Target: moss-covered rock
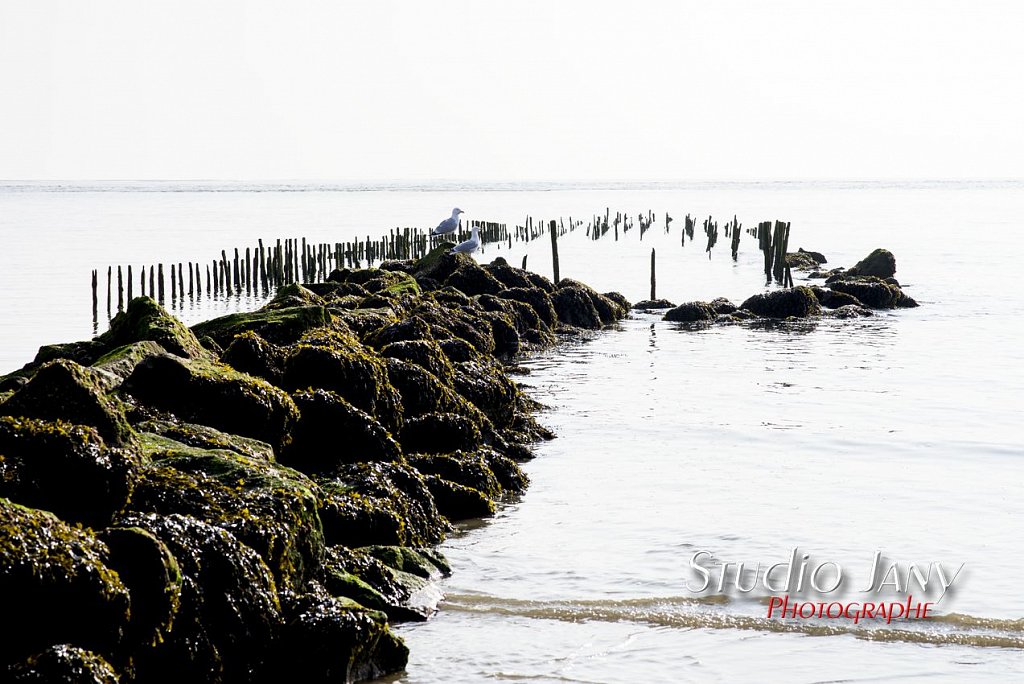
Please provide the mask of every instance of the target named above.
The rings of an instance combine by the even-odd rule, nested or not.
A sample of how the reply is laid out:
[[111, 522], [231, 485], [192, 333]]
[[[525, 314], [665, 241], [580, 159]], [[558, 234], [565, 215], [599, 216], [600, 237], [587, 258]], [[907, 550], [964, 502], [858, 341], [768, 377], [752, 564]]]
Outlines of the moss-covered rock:
[[506, 287], [486, 269], [471, 261], [462, 265], [445, 279], [444, 284], [454, 288], [470, 296], [484, 294], [496, 294]]
[[48, 648], [11, 667], [6, 673], [0, 671], [0, 678], [12, 684], [118, 684], [121, 680], [118, 674], [106, 659], [96, 653], [68, 644], [60, 644]]
[[565, 324], [590, 329], [599, 329], [604, 325], [591, 297], [584, 289], [577, 287], [560, 287], [552, 296], [552, 302], [559, 321]]
[[422, 286], [423, 279], [429, 279], [438, 282], [442, 282], [458, 269], [463, 266], [476, 263], [471, 256], [464, 254], [453, 254], [449, 251], [454, 245], [449, 242], [443, 242], [434, 247], [431, 251], [416, 262], [413, 269], [413, 275]]
[[109, 447], [92, 428], [59, 421], [44, 421], [26, 418], [0, 417], [0, 495], [25, 505], [52, 511], [67, 520], [97, 527], [108, 524], [115, 513], [123, 507], [131, 492], [143, 460], [135, 449]]
[[290, 283], [279, 288], [272, 299], [261, 308], [265, 311], [288, 309], [296, 307], [308, 307], [312, 306], [321, 307], [325, 306], [325, 300], [303, 285], [296, 283]]
[[531, 283], [526, 271], [504, 264], [496, 262], [483, 267], [489, 274], [502, 284], [503, 288], [532, 288], [533, 284]]
[[43, 365], [31, 380], [0, 406], [0, 415], [17, 416], [54, 420], [60, 419], [94, 428], [107, 443], [115, 446], [128, 445], [133, 441], [133, 433], [118, 402], [107, 395], [96, 373], [72, 361], [61, 359]]
[[179, 681], [228, 682], [251, 681], [256, 673], [263, 671], [281, 619], [280, 604], [272, 575], [258, 554], [226, 530], [188, 516], [130, 513], [120, 522], [120, 526], [141, 528], [163, 542], [176, 560], [182, 577], [179, 607], [172, 628], [162, 641], [134, 652], [135, 681]]
[[433, 339], [433, 334], [430, 325], [418, 316], [413, 315], [401, 321], [389, 324], [369, 334], [365, 339], [365, 343], [379, 350], [390, 343], [414, 340], [426, 340]]
[[422, 475], [415, 469], [405, 464], [378, 463], [355, 463], [341, 468], [334, 478], [319, 478], [318, 482], [323, 493], [323, 505], [320, 514], [327, 543], [355, 547], [375, 544], [425, 546], [438, 544], [450, 528], [440, 516]]
[[118, 347], [100, 357], [92, 366], [93, 368], [111, 375], [117, 379], [117, 386], [127, 378], [138, 364], [142, 360], [151, 356], [167, 353], [163, 347], [155, 342], [146, 340]]
[[454, 364], [454, 389], [487, 416], [498, 428], [504, 428], [510, 425], [517, 411], [519, 390], [498, 364], [473, 361]]
[[349, 600], [330, 596], [323, 588], [314, 586], [306, 587], [306, 593], [285, 596], [283, 603], [284, 616], [265, 681], [324, 682], [354, 682], [377, 678], [404, 669], [408, 658], [408, 650], [403, 642], [388, 629], [386, 616], [382, 612], [368, 610]]
[[328, 335], [307, 336], [286, 360], [283, 381], [284, 386], [289, 389], [321, 388], [334, 391], [354, 406], [374, 417], [387, 428], [393, 430], [400, 428], [402, 417], [400, 396], [388, 383], [385, 361], [372, 349], [364, 346], [352, 336], [337, 333]]
[[705, 322], [715, 320], [717, 315], [715, 311], [709, 303], [700, 301], [693, 301], [684, 303], [668, 311], [664, 315], [663, 320], [675, 322]]
[[138, 527], [108, 527], [99, 533], [99, 538], [110, 548], [107, 565], [113, 569], [128, 589], [131, 601], [131, 611], [126, 637], [129, 646], [154, 645], [162, 641], [172, 628], [180, 603], [182, 579], [177, 562], [166, 545], [152, 534]]
[[4, 596], [4, 620], [9, 627], [0, 643], [0, 664], [17, 663], [55, 644], [71, 643], [106, 656], [114, 653], [128, 623], [130, 602], [128, 590], [117, 574], [105, 564], [109, 549], [89, 531], [70, 526], [50, 513], [20, 506], [0, 497], [0, 596]]
[[397, 358], [386, 358], [389, 383], [400, 393], [406, 422], [410, 418], [437, 411], [450, 411], [465, 402], [446, 385], [428, 370], [417, 364]]
[[442, 453], [464, 449], [473, 449], [481, 443], [482, 438], [478, 421], [474, 421], [473, 417], [451, 413], [430, 413], [407, 421], [402, 431], [400, 440], [405, 452]]
[[441, 514], [450, 520], [455, 521], [492, 516], [495, 510], [494, 501], [478, 490], [445, 479], [434, 475], [426, 475], [424, 479]]
[[369, 414], [355, 407], [334, 391], [320, 389], [311, 389], [294, 393], [293, 398], [300, 411], [300, 418], [294, 430], [292, 444], [282, 455], [282, 461], [305, 472], [317, 474], [328, 474], [334, 472], [340, 464], [371, 461], [395, 462], [401, 458], [401, 449], [385, 428]]
[[504, 491], [486, 460], [478, 453], [470, 451], [456, 451], [446, 454], [419, 454], [410, 456], [408, 463], [425, 475], [433, 475], [475, 490], [491, 500], [498, 500]]
[[[629, 308], [620, 306], [619, 304], [582, 283], [571, 279], [562, 279], [557, 286], [559, 293], [563, 290], [581, 290], [589, 299], [597, 312], [602, 326], [610, 324], [628, 315]], [[553, 298], [558, 299], [557, 291]], [[559, 306], [556, 301], [556, 312]], [[578, 326], [582, 327], [594, 327], [592, 326]]]
[[428, 371], [443, 383], [447, 384], [451, 383], [454, 373], [453, 366], [441, 350], [437, 343], [432, 340], [410, 340], [387, 345], [381, 351], [382, 356], [401, 360], [418, 365]]
[[179, 514], [188, 515], [231, 532], [236, 538], [258, 552], [280, 586], [297, 588], [314, 575], [322, 559], [323, 549], [323, 533], [317, 511], [320, 505], [319, 490], [315, 483], [301, 473], [282, 465], [228, 451], [195, 448], [153, 435], [145, 435], [146, 449], [155, 463], [144, 471], [128, 507], [133, 511], [164, 515]]
[[98, 336], [95, 340], [107, 351], [137, 342], [150, 341], [157, 343], [171, 354], [188, 358], [202, 359], [209, 358], [209, 353], [200, 345], [196, 336], [182, 323], [172, 316], [151, 297], [138, 297], [129, 301], [125, 310], [114, 317], [108, 331]]
[[894, 255], [890, 251], [880, 248], [874, 250], [867, 256], [852, 267], [846, 271], [847, 275], [873, 276], [884, 279], [893, 276], [896, 271], [896, 263]]
[[639, 310], [671, 309], [677, 306], [669, 300], [665, 299], [655, 299], [653, 300], [643, 300], [635, 303], [632, 308]]
[[901, 288], [886, 282], [876, 277], [853, 277], [845, 276], [839, 279], [827, 281], [833, 292], [852, 296], [860, 303], [868, 307], [876, 309], [889, 309], [899, 307], [917, 307], [917, 302], [903, 293]]
[[253, 312], [234, 313], [195, 325], [192, 330], [195, 335], [200, 337], [209, 336], [222, 347], [228, 347], [235, 336], [248, 331], [256, 332], [261, 338], [275, 344], [289, 344], [297, 341], [310, 330], [330, 326], [332, 322], [331, 315], [324, 306], [311, 305], [272, 309], [266, 308]]
[[281, 386], [283, 377], [285, 361], [287, 357], [287, 353], [284, 348], [266, 341], [256, 333], [252, 331], [246, 331], [234, 337], [221, 356], [221, 361], [238, 371], [263, 379], [276, 386]]
[[804, 285], [792, 288], [777, 290], [752, 296], [743, 302], [740, 308], [747, 310], [759, 316], [779, 319], [792, 317], [801, 318], [820, 315], [821, 311], [820, 305], [812, 290]]
[[[431, 577], [425, 577], [389, 565], [360, 549], [355, 551], [339, 546], [329, 548], [324, 568], [325, 575], [323, 585], [331, 595], [349, 598], [369, 608], [382, 611], [393, 621], [423, 621], [434, 613], [441, 597], [440, 590], [429, 585]], [[410, 566], [415, 552], [410, 549]], [[384, 549], [403, 547], [373, 547]]]
[[152, 419], [140, 423], [136, 426], [140, 432], [152, 433], [146, 441], [148, 446], [153, 447], [152, 435], [161, 436], [187, 446], [209, 450], [228, 450], [244, 456], [270, 461], [275, 461], [273, 447], [266, 442], [223, 432], [207, 426], [168, 420]]
[[451, 567], [447, 561], [441, 553], [432, 549], [418, 549], [401, 546], [379, 546], [362, 547], [361, 552], [376, 559], [388, 567], [410, 573], [429, 580], [434, 580], [451, 575]]
[[298, 411], [291, 399], [285, 392], [260, 379], [238, 372], [223, 364], [196, 360], [189, 360], [166, 355], [150, 357], [142, 361], [122, 385], [122, 389], [142, 403], [171, 412], [183, 421], [205, 425], [227, 432], [264, 441], [279, 449], [288, 443], [291, 428], [298, 417]]

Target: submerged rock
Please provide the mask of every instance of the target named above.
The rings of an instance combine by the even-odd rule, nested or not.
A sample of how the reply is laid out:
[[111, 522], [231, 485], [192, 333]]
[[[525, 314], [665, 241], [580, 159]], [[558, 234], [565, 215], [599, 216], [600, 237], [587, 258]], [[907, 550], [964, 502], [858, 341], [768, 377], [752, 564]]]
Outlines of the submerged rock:
[[632, 308], [639, 310], [666, 309], [676, 308], [676, 305], [667, 299], [656, 299], [654, 300], [643, 300], [635, 303]]
[[694, 322], [711, 321], [715, 319], [717, 314], [709, 303], [697, 301], [682, 304], [666, 312], [662, 320], [677, 322]]
[[759, 316], [778, 319], [792, 317], [799, 318], [820, 315], [821, 311], [820, 305], [812, 290], [804, 285], [792, 288], [777, 290], [752, 296], [743, 302], [740, 308], [745, 309]]

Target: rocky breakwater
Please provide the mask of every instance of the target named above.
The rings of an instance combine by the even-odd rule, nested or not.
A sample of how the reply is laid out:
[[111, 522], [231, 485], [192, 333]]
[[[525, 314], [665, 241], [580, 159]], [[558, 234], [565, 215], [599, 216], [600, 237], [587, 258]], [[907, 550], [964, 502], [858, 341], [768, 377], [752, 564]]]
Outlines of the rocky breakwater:
[[[666, 311], [663, 317], [667, 321], [704, 324], [750, 322], [828, 317], [835, 318], [854, 318], [874, 315], [874, 310], [917, 307], [918, 303], [904, 291], [895, 277], [895, 258], [888, 250], [878, 249], [849, 269], [837, 268], [826, 271], [820, 268], [826, 261], [823, 254], [801, 250], [787, 255], [787, 261], [792, 268], [807, 272], [807, 280], [824, 279], [824, 285], [803, 285], [756, 294], [737, 305], [722, 297], [709, 302], [687, 302]], [[647, 309], [666, 308], [659, 302], [643, 302], [636, 307]]]
[[261, 310], [230, 315], [187, 328], [149, 298], [133, 299], [105, 333], [90, 341], [42, 347], [35, 361], [0, 380], [0, 588], [8, 628], [0, 644], [0, 669], [9, 681], [140, 682], [339, 682], [363, 680], [404, 669], [407, 647], [389, 629], [389, 621], [426, 619], [440, 598], [431, 581], [450, 570], [434, 547], [457, 520], [489, 515], [502, 498], [522, 491], [528, 481], [518, 463], [531, 457], [529, 443], [552, 436], [531, 417], [535, 407], [509, 376], [503, 362], [556, 341], [558, 332], [601, 327], [626, 315], [630, 303], [566, 279], [558, 284], [500, 261], [484, 266], [443, 246], [417, 262], [387, 262], [379, 269], [335, 271], [326, 284], [284, 287]]

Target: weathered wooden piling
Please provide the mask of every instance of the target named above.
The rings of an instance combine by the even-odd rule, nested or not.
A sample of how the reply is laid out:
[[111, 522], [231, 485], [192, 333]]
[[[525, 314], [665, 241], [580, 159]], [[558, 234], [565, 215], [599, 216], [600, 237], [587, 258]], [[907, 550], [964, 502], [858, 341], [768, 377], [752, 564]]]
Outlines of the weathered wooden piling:
[[551, 247], [553, 267], [553, 281], [556, 285], [560, 282], [559, 269], [558, 244], [557, 242], [558, 234], [556, 221], [551, 220], [549, 224], [549, 230], [551, 237]]
[[650, 268], [650, 300], [656, 300], [656, 257], [655, 250], [653, 247], [651, 251]]
[[123, 281], [122, 268], [119, 264], [117, 272], [118, 303], [118, 311], [122, 311], [124, 308], [124, 288]]

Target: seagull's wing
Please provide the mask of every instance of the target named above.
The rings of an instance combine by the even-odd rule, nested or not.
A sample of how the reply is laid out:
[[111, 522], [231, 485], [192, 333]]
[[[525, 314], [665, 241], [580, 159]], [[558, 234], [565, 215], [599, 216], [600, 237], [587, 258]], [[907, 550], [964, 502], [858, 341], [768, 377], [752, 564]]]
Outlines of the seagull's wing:
[[439, 235], [449, 233], [455, 231], [458, 225], [456, 220], [452, 218], [449, 218], [439, 223], [432, 233], [432, 235]]

